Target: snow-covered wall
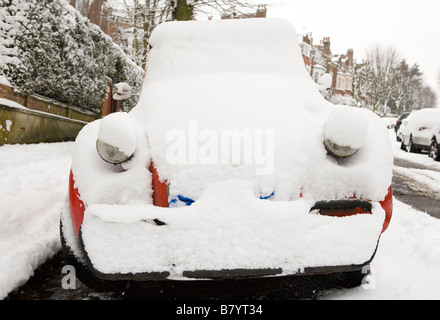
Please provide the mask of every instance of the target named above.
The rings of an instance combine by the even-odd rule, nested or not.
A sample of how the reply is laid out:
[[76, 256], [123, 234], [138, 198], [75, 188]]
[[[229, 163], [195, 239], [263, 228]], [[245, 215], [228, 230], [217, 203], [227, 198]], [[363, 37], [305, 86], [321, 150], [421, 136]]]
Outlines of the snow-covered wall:
[[46, 142], [54, 142], [71, 141], [75, 139], [79, 132], [84, 126], [86, 122], [71, 119], [64, 117], [33, 110], [28, 109], [12, 101], [0, 98], [0, 146], [7, 144], [24, 144]]

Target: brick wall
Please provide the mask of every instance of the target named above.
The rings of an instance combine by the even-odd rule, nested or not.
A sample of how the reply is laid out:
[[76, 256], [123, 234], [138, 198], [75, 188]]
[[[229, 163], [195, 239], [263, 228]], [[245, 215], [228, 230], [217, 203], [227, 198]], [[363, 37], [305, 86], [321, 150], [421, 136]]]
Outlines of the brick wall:
[[47, 98], [37, 95], [23, 95], [16, 91], [13, 88], [3, 84], [0, 84], [0, 98], [4, 98], [18, 103], [30, 109], [49, 113], [69, 118], [83, 121], [90, 122], [96, 119], [96, 115], [90, 112], [83, 111], [74, 108], [65, 104], [52, 99]]
[[18, 103], [28, 109], [24, 109], [9, 106], [9, 103], [3, 104], [0, 101], [0, 146], [4, 144], [20, 144], [69, 141], [74, 140], [81, 129], [89, 122], [94, 121], [97, 117], [93, 113], [83, 112], [60, 102], [37, 95], [23, 95], [16, 91], [11, 87], [4, 84], [0, 84], [0, 97]]
[[43, 143], [69, 141], [74, 141], [79, 131], [88, 123], [80, 121], [32, 110], [22, 109], [6, 106], [0, 104], [0, 146], [6, 144], [20, 144]]

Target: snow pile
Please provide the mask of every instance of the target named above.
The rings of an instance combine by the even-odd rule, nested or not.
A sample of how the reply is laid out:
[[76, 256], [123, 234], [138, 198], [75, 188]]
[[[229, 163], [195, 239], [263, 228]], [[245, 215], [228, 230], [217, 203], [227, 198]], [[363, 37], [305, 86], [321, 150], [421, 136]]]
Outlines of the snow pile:
[[423, 300], [427, 299], [436, 300], [440, 299], [440, 279], [437, 274], [440, 262], [440, 221], [399, 201], [394, 198], [394, 210], [392, 222], [387, 230], [381, 237], [381, 242], [371, 267], [372, 276], [371, 283], [349, 290], [329, 291], [322, 299], [340, 300], [344, 299], [353, 300], [388, 300], [392, 299], [403, 300]]
[[98, 135], [99, 140], [112, 146], [117, 148], [126, 155], [130, 156], [135, 151], [136, 145], [136, 133], [129, 117], [126, 113], [114, 113], [107, 116], [101, 121], [99, 130]]
[[354, 149], [360, 149], [364, 143], [369, 124], [365, 119], [365, 109], [345, 108], [340, 107], [333, 111], [327, 120], [327, 124], [325, 132], [325, 138], [340, 146], [350, 147]]
[[53, 143], [51, 144], [25, 145], [4, 145], [0, 147], [0, 271], [0, 299], [5, 298], [7, 294], [27, 281], [37, 267], [48, 259], [61, 248], [59, 236], [59, 217], [63, 201], [66, 195], [73, 143]]
[[[305, 200], [278, 202], [258, 199], [254, 196], [252, 183], [245, 180], [235, 180], [211, 185], [192, 206], [180, 208], [167, 209], [146, 205], [128, 205], [124, 206], [94, 205], [87, 208], [82, 229], [82, 236], [88, 255], [96, 269], [105, 273], [154, 272], [170, 271], [170, 278], [181, 278], [183, 271], [268, 268], [282, 268], [284, 275], [303, 271], [307, 267], [359, 264], [369, 261], [375, 250], [384, 219], [384, 213], [380, 205], [376, 204], [372, 215], [349, 216], [343, 219], [321, 216], [308, 212], [314, 203]], [[158, 226], [146, 222], [156, 218], [168, 224], [165, 226]]]
[[[104, 162], [97, 153], [96, 148], [96, 143], [100, 126], [104, 119], [93, 122], [85, 126], [78, 136], [72, 154], [72, 170], [74, 174], [75, 183], [75, 187], [80, 190], [81, 199], [88, 205], [103, 203], [112, 204], [141, 203], [152, 203], [151, 197], [152, 193], [151, 186], [151, 173], [147, 170], [150, 159], [147, 140], [144, 132], [132, 121], [130, 127], [136, 134], [136, 140], [138, 143], [133, 157], [128, 163], [124, 163], [124, 171], [120, 165], [115, 165]], [[130, 123], [130, 119], [124, 119]]]
[[28, 110], [30, 109], [18, 103], [4, 98], [0, 98], [0, 105], [5, 105], [14, 108]]
[[7, 78], [1, 75], [0, 76], [0, 84], [2, 84], [8, 86], [12, 86], [10, 82], [6, 79]]

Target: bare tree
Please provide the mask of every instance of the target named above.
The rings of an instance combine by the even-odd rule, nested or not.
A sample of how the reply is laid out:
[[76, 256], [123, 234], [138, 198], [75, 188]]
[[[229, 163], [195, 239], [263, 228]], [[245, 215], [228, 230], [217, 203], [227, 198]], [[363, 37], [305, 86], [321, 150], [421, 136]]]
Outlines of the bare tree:
[[247, 13], [256, 9], [262, 5], [269, 5], [264, 1], [258, 2], [250, 0], [170, 0], [175, 2], [175, 9], [173, 13], [173, 20], [191, 20], [197, 15], [204, 15], [208, 17], [212, 16], [214, 13], [223, 16], [229, 15], [232, 13], [239, 15]]
[[412, 92], [410, 103], [411, 103], [411, 109], [407, 111], [422, 109], [427, 108], [433, 108], [435, 107], [437, 102], [437, 98], [435, 92], [428, 86], [420, 85], [417, 89]]
[[402, 60], [395, 69], [392, 86], [392, 97], [395, 107], [395, 114], [401, 114], [401, 108], [413, 108], [410, 105], [411, 99], [411, 95], [415, 92], [419, 92], [422, 84], [422, 77], [423, 73], [420, 71], [419, 66], [415, 63], [411, 68], [404, 59]]
[[210, 17], [214, 14], [225, 15], [232, 12], [238, 15], [256, 9], [260, 6], [251, 0], [108, 0], [108, 4], [112, 9], [112, 18], [115, 24], [118, 40], [124, 50], [132, 59], [136, 63], [144, 68], [149, 45], [148, 43], [152, 30], [159, 24], [168, 20], [174, 20], [183, 21], [192, 20], [199, 15]]
[[368, 93], [372, 90], [373, 82], [369, 72], [368, 68], [365, 63], [361, 64], [356, 64], [355, 62], [355, 66], [352, 70], [353, 76], [353, 88], [354, 98], [357, 104], [361, 105], [364, 100], [368, 95]]
[[366, 64], [372, 83], [371, 91], [373, 95], [373, 111], [385, 113], [386, 107], [394, 92], [393, 82], [398, 56], [396, 48], [392, 47], [387, 47], [385, 48], [378, 44], [367, 52], [366, 59]]
[[169, 0], [114, 0], [108, 3], [112, 9], [112, 19], [116, 29], [116, 33], [115, 37], [125, 52], [130, 56], [132, 60], [143, 68], [145, 67], [145, 62], [148, 49], [148, 43], [151, 33], [155, 26], [167, 20], [171, 20], [173, 7]]
[[424, 84], [423, 74], [416, 63], [411, 66], [403, 59], [399, 63], [396, 49], [392, 47], [385, 48], [377, 45], [367, 52], [367, 57], [365, 63], [365, 71], [367, 73], [362, 76], [372, 84], [368, 91], [372, 94], [373, 104], [373, 111], [383, 114], [386, 114], [388, 107], [398, 115], [403, 111], [409, 111], [424, 108], [431, 108], [435, 106], [436, 100], [435, 92], [429, 87]]

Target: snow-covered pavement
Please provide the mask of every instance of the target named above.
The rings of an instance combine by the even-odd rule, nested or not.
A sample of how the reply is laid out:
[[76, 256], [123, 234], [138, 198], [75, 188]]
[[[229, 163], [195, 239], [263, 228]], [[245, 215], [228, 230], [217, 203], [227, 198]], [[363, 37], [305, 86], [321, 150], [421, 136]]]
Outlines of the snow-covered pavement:
[[[11, 291], [28, 280], [37, 266], [49, 258], [60, 249], [59, 230], [59, 213], [66, 194], [71, 152], [73, 143], [62, 143], [27, 145], [8, 145], [0, 147], [0, 299], [4, 299]], [[440, 299], [440, 280], [438, 273], [440, 262], [440, 221], [395, 199], [393, 217], [389, 228], [382, 236], [379, 248], [371, 267], [372, 274], [370, 283], [354, 289], [329, 291], [324, 295], [322, 299]], [[440, 162], [435, 162], [426, 155], [407, 153], [399, 149], [399, 145], [395, 140], [394, 135], [390, 130], [390, 138], [393, 143], [394, 157], [423, 164], [438, 171], [395, 168], [400, 173], [408, 175], [438, 190], [440, 183]]]
[[53, 143], [49, 144], [17, 145], [5, 145], [0, 147], [0, 299], [4, 299], [9, 292], [26, 282], [38, 266], [49, 258], [61, 248], [59, 237], [59, 218], [61, 205], [66, 195], [73, 143]]

